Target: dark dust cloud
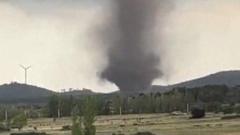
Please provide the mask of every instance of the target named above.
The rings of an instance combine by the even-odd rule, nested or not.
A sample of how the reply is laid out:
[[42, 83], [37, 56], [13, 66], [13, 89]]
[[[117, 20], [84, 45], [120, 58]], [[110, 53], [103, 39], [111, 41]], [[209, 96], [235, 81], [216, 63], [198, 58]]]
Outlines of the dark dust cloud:
[[101, 73], [101, 77], [117, 85], [120, 90], [124, 92], [140, 91], [147, 90], [151, 87], [151, 85], [154, 80], [162, 75], [161, 69], [159, 67], [161, 59], [160, 54], [156, 54], [153, 50], [156, 49], [156, 44], [152, 42], [154, 41], [153, 30], [156, 22], [156, 18], [163, 10], [160, 8], [165, 6], [165, 2], [161, 0], [115, 0], [114, 3], [113, 14], [114, 18], [111, 22], [111, 24], [107, 24], [107, 29], [115, 29], [108, 33], [107, 39], [111, 45], [108, 48], [107, 52], [108, 64], [104, 71]]

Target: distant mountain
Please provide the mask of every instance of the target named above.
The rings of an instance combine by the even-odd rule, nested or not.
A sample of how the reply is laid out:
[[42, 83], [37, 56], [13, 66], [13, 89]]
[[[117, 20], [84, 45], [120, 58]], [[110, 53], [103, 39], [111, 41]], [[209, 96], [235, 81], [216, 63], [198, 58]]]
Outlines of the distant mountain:
[[17, 83], [15, 82], [8, 84], [0, 85], [0, 104], [3, 103], [13, 103], [26, 104], [30, 103], [30, 104], [34, 103], [37, 104], [46, 103], [51, 95], [58, 94], [60, 94], [64, 96], [73, 96], [77, 97], [78, 96], [93, 95], [98, 94], [88, 89], [78, 90], [73, 90], [65, 92], [60, 93], [47, 89], [35, 86]]
[[189, 88], [198, 87], [209, 85], [225, 85], [229, 87], [232, 87], [240, 85], [240, 70], [236, 70], [234, 71], [228, 71], [220, 72], [203, 77], [196, 79], [180, 83], [172, 85], [167, 86], [163, 86], [155, 85], [152, 87], [152, 91], [154, 92], [159, 91], [165, 91], [170, 90], [174, 88], [181, 87], [185, 87]]
[[11, 83], [9, 84], [5, 84], [0, 86], [0, 103], [3, 102], [10, 102], [8, 103], [15, 102], [21, 103], [24, 102], [41, 102], [46, 98], [53, 94], [54, 94], [54, 92], [50, 90], [43, 88], [42, 88], [35, 86], [23, 84], [17, 83]]
[[[23, 84], [15, 83], [10, 83], [12, 84], [8, 84], [0, 85], [0, 104], [3, 103], [38, 103], [46, 103], [48, 100], [49, 96], [53, 95], [54, 94], [60, 94], [66, 96], [80, 96], [91, 95], [102, 94], [100, 93], [96, 93], [88, 89], [78, 90], [71, 90], [67, 92], [62, 93], [58, 93], [47, 89], [35, 86]], [[168, 86], [162, 86], [156, 85], [152, 86], [152, 88], [150, 92], [162, 92], [170, 90], [174, 88], [181, 87], [185, 87], [189, 88], [198, 87], [209, 85], [225, 85], [229, 87], [239, 86], [240, 84], [240, 71], [223, 71], [225, 72], [220, 72], [213, 74], [200, 78]], [[119, 92], [115, 92], [111, 93], [105, 95], [110, 95], [118, 93]]]

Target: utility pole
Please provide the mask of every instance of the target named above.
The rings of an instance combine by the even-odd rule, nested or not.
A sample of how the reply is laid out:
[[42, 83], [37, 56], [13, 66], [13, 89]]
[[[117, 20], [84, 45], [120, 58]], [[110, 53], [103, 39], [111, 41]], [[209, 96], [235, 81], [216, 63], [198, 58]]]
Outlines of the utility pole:
[[5, 122], [9, 121], [8, 120], [8, 112], [6, 108], [5, 110]]
[[119, 110], [120, 117], [122, 114], [122, 107], [120, 105]]
[[62, 117], [61, 116], [60, 107], [58, 107], [58, 118]]
[[8, 113], [8, 107], [6, 105], [4, 108], [4, 113], [5, 117], [4, 126], [7, 128], [9, 128]]
[[[61, 96], [62, 93], [60, 91], [58, 98], [58, 107], [57, 112], [58, 118], [61, 118], [61, 100], [60, 102], [61, 98], [60, 100]], [[66, 90], [63, 90], [63, 94], [64, 92]]]
[[26, 66], [20, 65], [20, 67], [24, 70], [25, 74], [25, 84], [27, 84], [27, 79], [28, 75], [27, 77], [28, 73], [27, 75], [29, 68], [30, 70], [31, 66]]
[[189, 109], [190, 111], [189, 107], [190, 109], [189, 104], [187, 104], [187, 114], [189, 114]]

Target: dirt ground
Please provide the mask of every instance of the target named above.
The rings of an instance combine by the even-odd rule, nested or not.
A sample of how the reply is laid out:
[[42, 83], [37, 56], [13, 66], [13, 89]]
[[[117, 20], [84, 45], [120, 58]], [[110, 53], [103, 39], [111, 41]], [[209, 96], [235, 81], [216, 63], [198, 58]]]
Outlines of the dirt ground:
[[[189, 119], [189, 116], [185, 114], [172, 115], [168, 114], [147, 114], [145, 115], [133, 115], [111, 116], [98, 116], [95, 124], [97, 128], [97, 135], [112, 135], [112, 133], [124, 133], [125, 135], [129, 135], [133, 134], [137, 132], [148, 131], [152, 132], [157, 135], [240, 135], [240, 119], [223, 120], [220, 118], [224, 115], [218, 114], [207, 114], [207, 117], [203, 119]], [[57, 119], [54, 123], [53, 119], [42, 118], [40, 119], [28, 120], [28, 125], [22, 129], [25, 131], [34, 131], [34, 126], [38, 132], [45, 132], [51, 135], [70, 135], [71, 131], [62, 131], [62, 127], [67, 125], [71, 125], [71, 118], [65, 118]], [[0, 135], [9, 135], [9, 133], [0, 133]], [[10, 132], [18, 132], [17, 130], [13, 130]]]

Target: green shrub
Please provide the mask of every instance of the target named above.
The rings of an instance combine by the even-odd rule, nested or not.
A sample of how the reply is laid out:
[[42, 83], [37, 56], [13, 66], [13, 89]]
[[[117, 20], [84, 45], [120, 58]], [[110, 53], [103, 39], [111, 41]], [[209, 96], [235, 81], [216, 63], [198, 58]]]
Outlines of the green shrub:
[[240, 114], [240, 105], [238, 104], [234, 106], [234, 112], [238, 114]]
[[203, 108], [197, 107], [195, 107], [191, 109], [191, 113], [192, 117], [190, 117], [194, 119], [197, 118], [201, 118], [205, 117], [205, 110]]
[[11, 128], [18, 128], [19, 130], [23, 128], [23, 126], [27, 125], [27, 118], [25, 114], [20, 114], [16, 116], [15, 116], [12, 121], [11, 124]]
[[6, 128], [8, 127], [3, 124], [0, 124], [0, 132], [9, 131], [11, 129], [8, 128]]
[[139, 132], [134, 135], [155, 135], [153, 133], [149, 132]]
[[234, 107], [230, 105], [222, 105], [221, 110], [224, 114], [230, 114], [234, 113]]
[[67, 125], [63, 126], [62, 127], [62, 131], [67, 131], [71, 130], [71, 126]]
[[235, 119], [240, 119], [240, 115], [233, 115], [229, 116], [225, 116], [220, 119], [224, 120], [228, 120]]
[[43, 132], [44, 133], [40, 133], [30, 132], [26, 132], [24, 133], [12, 133], [9, 135], [47, 135], [47, 134]]
[[122, 133], [112, 133], [112, 135], [125, 135]]
[[81, 125], [81, 119], [77, 116], [73, 116], [73, 120], [72, 131], [72, 135], [83, 135], [83, 133]]

